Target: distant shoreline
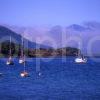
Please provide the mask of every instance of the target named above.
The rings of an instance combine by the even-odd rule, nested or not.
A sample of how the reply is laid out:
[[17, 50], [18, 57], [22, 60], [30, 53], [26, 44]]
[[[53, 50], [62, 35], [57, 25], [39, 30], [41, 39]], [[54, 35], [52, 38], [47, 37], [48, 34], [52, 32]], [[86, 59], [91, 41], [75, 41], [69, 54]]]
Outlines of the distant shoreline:
[[[26, 56], [26, 58], [62, 58], [60, 57], [65, 58], [74, 57], [78, 57], [76, 56], [50, 56], [42, 57], [44, 56], [40, 57], [32, 57]], [[85, 56], [83, 57], [90, 58], [100, 58], [100, 56]], [[6, 56], [0, 56], [0, 58], [9, 58]], [[17, 56], [12, 56], [12, 58], [20, 58]]]

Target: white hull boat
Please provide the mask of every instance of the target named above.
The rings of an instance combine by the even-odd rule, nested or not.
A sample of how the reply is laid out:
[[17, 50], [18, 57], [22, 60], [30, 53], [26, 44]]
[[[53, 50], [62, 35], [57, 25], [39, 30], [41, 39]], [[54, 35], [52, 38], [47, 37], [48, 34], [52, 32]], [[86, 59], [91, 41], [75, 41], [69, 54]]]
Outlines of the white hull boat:
[[86, 63], [87, 61], [87, 59], [85, 58], [76, 58], [75, 61], [77, 63]]
[[20, 76], [23, 77], [28, 77], [29, 76], [28, 72], [25, 71], [21, 73]]
[[25, 61], [23, 59], [19, 59], [19, 64], [23, 64]]
[[14, 64], [13, 61], [7, 61], [6, 64], [9, 65], [13, 65]]

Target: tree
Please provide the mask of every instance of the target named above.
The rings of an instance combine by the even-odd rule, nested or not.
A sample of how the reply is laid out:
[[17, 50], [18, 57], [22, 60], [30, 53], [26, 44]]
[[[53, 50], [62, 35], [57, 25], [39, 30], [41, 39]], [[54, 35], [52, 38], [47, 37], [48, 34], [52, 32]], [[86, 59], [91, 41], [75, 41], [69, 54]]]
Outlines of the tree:
[[2, 42], [1, 45], [1, 53], [6, 56], [9, 55], [10, 49], [11, 47], [11, 54], [12, 56], [15, 52], [15, 45], [12, 41], [10, 46], [10, 42], [8, 41], [4, 41], [6, 42]]

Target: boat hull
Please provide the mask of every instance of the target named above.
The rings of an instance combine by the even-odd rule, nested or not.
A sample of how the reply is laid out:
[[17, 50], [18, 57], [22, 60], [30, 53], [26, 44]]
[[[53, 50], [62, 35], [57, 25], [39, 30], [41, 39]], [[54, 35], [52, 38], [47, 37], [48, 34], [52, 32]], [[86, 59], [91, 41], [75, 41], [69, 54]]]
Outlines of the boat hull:
[[19, 75], [22, 77], [28, 77], [30, 75], [26, 72], [23, 72]]
[[23, 64], [25, 61], [21, 59], [19, 60], [19, 64]]
[[76, 58], [75, 61], [75, 63], [86, 63], [88, 61], [84, 58], [85, 59], [80, 58]]
[[13, 61], [7, 61], [6, 64], [9, 65], [14, 65]]

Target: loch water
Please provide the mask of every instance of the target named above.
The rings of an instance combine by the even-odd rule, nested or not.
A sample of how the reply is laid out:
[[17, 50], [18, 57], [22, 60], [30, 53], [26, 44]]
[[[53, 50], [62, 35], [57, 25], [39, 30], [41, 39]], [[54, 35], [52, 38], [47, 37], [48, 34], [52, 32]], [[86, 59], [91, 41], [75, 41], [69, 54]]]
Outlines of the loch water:
[[[4, 73], [2, 74], [4, 75], [0, 76], [0, 100], [100, 100], [100, 58], [97, 58], [97, 61], [93, 59], [89, 58], [88, 57], [88, 62], [85, 64], [76, 64], [74, 61], [75, 57], [62, 57], [64, 58], [59, 57], [57, 58], [27, 58], [26, 67], [26, 71], [29, 72], [29, 77], [24, 78], [20, 77], [20, 74], [23, 70], [23, 64], [19, 64], [18, 62], [18, 58], [14, 58], [14, 65], [8, 66], [10, 65], [6, 65], [7, 58], [0, 58], [0, 73]], [[37, 69], [38, 69], [40, 68], [41, 75], [39, 76], [38, 77]]]

